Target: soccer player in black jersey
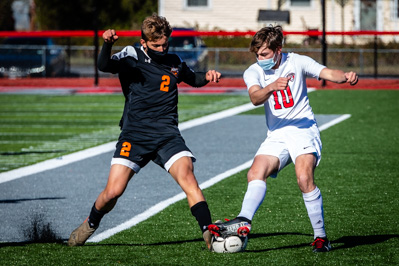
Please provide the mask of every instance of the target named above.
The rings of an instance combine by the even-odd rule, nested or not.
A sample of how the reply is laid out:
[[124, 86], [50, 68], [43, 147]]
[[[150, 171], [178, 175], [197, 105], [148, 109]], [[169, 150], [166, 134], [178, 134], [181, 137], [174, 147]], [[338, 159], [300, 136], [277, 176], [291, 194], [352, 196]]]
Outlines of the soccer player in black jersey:
[[168, 54], [168, 40], [172, 32], [170, 25], [164, 17], [153, 15], [144, 20], [141, 29], [141, 48], [127, 46], [121, 51], [111, 56], [111, 48], [118, 38], [115, 30], [108, 30], [103, 33], [104, 44], [99, 55], [98, 68], [105, 72], [118, 73], [125, 99], [125, 105], [121, 123], [121, 132], [112, 161], [107, 185], [99, 195], [92, 208], [89, 217], [76, 229], [72, 232], [67, 245], [74, 246], [83, 245], [98, 227], [103, 216], [113, 209], [118, 199], [123, 193], [130, 179], [151, 160], [168, 171], [186, 194], [189, 206], [201, 229], [207, 248], [210, 249], [211, 235], [206, 227], [211, 223], [210, 211], [193, 172], [193, 162], [195, 158], [185, 143], [178, 128], [178, 116], [177, 109], [178, 97], [177, 84], [183, 81], [194, 87], [200, 87], [205, 85], [209, 82], [218, 82], [221, 76], [219, 72], [210, 69], [207, 73], [193, 72], [176, 54]]

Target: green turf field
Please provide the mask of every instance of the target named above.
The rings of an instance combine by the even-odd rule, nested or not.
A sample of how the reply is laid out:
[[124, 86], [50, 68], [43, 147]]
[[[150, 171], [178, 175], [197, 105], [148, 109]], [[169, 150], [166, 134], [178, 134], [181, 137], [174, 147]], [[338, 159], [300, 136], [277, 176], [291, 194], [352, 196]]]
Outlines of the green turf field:
[[[195, 220], [191, 215], [185, 200], [179, 202], [132, 228], [96, 244], [90, 243], [82, 247], [71, 248], [59, 243], [0, 243], [0, 260], [2, 265], [81, 265], [85, 264], [110, 265], [321, 265], [399, 265], [399, 166], [396, 161], [399, 157], [399, 132], [398, 105], [399, 91], [313, 91], [309, 96], [315, 114], [352, 114], [351, 118], [322, 132], [323, 148], [323, 158], [316, 172], [316, 182], [323, 194], [327, 232], [333, 246], [333, 251], [323, 254], [313, 254], [309, 245], [312, 239], [312, 231], [296, 181], [292, 165], [282, 171], [277, 179], [269, 179], [266, 199], [255, 216], [248, 246], [246, 252], [234, 254], [217, 254], [206, 251]], [[45, 145], [45, 139], [34, 145], [28, 133], [22, 140], [22, 133], [4, 138], [7, 132], [23, 127], [23, 123], [33, 125], [37, 123], [24, 117], [31, 114], [33, 119], [45, 125], [58, 126], [44, 128], [42, 133], [37, 127], [33, 127], [36, 136], [43, 134], [50, 140], [54, 127], [62, 136], [95, 136], [106, 124], [116, 135], [115, 122], [120, 116], [121, 99], [115, 96], [8, 96], [1, 95], [1, 145], [18, 139], [35, 149], [36, 145]], [[246, 187], [246, 170], [204, 190], [214, 220], [233, 217], [239, 212]], [[247, 99], [241, 96], [182, 96], [180, 100], [180, 110], [183, 120], [202, 115], [198, 110], [214, 112], [211, 108], [224, 108], [245, 103]], [[99, 121], [95, 122], [99, 108], [103, 110], [102, 116], [108, 117], [107, 122]], [[61, 114], [66, 112], [61, 106], [71, 106], [80, 101], [80, 105], [70, 108], [65, 117]], [[262, 113], [262, 107], [247, 114]], [[4, 109], [4, 103], [16, 109]], [[83, 110], [73, 110], [84, 103]], [[44, 102], [41, 106], [33, 107], [36, 102]], [[21, 105], [32, 106], [24, 111]], [[92, 128], [84, 128], [89, 121]], [[80, 127], [74, 124], [74, 120], [79, 121]], [[105, 107], [100, 107], [105, 102], [110, 103]], [[55, 97], [51, 101], [42, 98]], [[18, 152], [17, 148], [8, 151]], [[105, 138], [98, 142], [111, 140]], [[69, 134], [71, 128], [76, 130]], [[37, 97], [34, 101], [29, 97]]]

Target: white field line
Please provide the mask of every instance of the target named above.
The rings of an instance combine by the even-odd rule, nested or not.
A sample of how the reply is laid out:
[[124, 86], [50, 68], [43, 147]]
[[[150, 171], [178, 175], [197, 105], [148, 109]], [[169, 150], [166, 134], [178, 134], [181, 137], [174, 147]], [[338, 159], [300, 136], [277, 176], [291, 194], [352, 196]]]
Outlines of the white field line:
[[116, 142], [110, 142], [105, 144], [70, 154], [57, 158], [51, 159], [38, 163], [28, 166], [5, 172], [0, 173], [0, 184], [6, 182], [10, 181], [30, 175], [57, 168], [58, 167], [64, 166], [69, 164], [75, 162], [91, 157], [110, 151], [115, 149]]
[[[60, 157], [48, 160], [32, 165], [1, 173], [0, 174], [0, 184], [6, 182], [41, 172], [70, 164], [88, 158], [99, 155], [103, 153], [109, 152], [114, 150], [116, 142], [114, 141], [98, 146], [77, 152]], [[178, 127], [181, 131], [221, 119], [228, 117], [250, 110], [258, 108], [250, 103], [246, 104], [209, 115], [181, 123]]]
[[[185, 198], [185, 194], [182, 192], [155, 205], [143, 212], [135, 216], [129, 220], [115, 227], [102, 232], [92, 237], [88, 242], [99, 242], [108, 238], [122, 231], [130, 228], [158, 213], [169, 206]], [[238, 166], [216, 176], [206, 181], [200, 185], [201, 189], [205, 189], [239, 172], [249, 168], [252, 164], [253, 160], [250, 160]], [[322, 131], [351, 117], [349, 114], [345, 114], [319, 127], [320, 131]]]
[[344, 114], [337, 118], [330, 121], [331, 122], [326, 123], [319, 127], [319, 130], [322, 131], [328, 129], [328, 128], [337, 124], [345, 120], [350, 118], [352, 116], [349, 114]]
[[242, 105], [212, 114], [202, 117], [185, 122], [184, 122], [179, 125], [179, 129], [182, 131], [196, 126], [201, 125], [215, 121], [221, 119], [228, 117], [247, 111], [248, 111], [256, 108], [260, 106], [255, 106], [251, 103], [250, 103]]

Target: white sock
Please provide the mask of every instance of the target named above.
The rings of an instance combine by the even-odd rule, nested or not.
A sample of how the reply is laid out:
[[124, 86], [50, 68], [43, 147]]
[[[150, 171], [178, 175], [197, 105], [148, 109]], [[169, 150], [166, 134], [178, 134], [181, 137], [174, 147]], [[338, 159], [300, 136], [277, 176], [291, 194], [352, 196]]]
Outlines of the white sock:
[[250, 220], [252, 220], [257, 210], [262, 203], [264, 198], [266, 194], [267, 187], [266, 186], [266, 182], [262, 180], [254, 180], [250, 182], [249, 181], [246, 193], [242, 204], [242, 207], [241, 211], [238, 216], [240, 217], [244, 217]]
[[314, 238], [319, 237], [326, 237], [325, 227], [324, 225], [324, 221], [323, 202], [321, 193], [318, 187], [317, 187], [311, 192], [307, 193], [303, 193], [302, 192], [304, 201], [308, 214], [311, 223], [314, 231]]

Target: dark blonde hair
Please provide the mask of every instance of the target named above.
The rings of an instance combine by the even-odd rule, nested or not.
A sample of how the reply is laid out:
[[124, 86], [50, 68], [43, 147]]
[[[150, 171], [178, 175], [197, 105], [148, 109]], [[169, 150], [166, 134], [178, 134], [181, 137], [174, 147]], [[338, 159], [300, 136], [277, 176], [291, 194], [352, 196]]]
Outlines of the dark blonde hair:
[[283, 32], [282, 27], [278, 25], [274, 26], [270, 25], [272, 26], [268, 26], [261, 29], [254, 35], [250, 45], [250, 52], [254, 52], [256, 54], [264, 43], [266, 43], [267, 48], [276, 51], [277, 48], [283, 46]]
[[159, 16], [158, 15], [154, 13], [153, 15], [146, 18], [145, 19], [142, 24], [141, 29], [141, 36], [143, 40], [148, 41], [156, 41], [160, 39], [165, 35], [168, 39], [172, 33], [172, 29], [169, 23], [166, 19], [165, 17]]

